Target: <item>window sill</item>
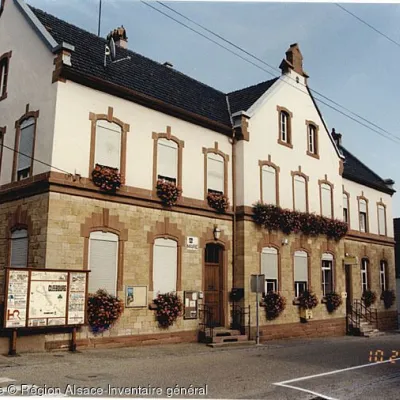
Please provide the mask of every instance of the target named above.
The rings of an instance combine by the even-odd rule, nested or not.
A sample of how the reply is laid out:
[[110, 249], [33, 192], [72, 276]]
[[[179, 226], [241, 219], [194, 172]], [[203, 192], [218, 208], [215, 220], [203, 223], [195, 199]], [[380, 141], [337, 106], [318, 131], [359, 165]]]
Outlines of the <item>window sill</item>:
[[316, 159], [320, 159], [319, 154], [312, 153], [308, 151], [306, 153], [307, 155]]
[[279, 138], [277, 141], [277, 143], [289, 148], [293, 149], [293, 145], [290, 143], [285, 142], [283, 141]]
[[298, 298], [294, 298], [292, 302], [293, 305], [299, 306], [300, 304], [300, 300], [299, 302]]

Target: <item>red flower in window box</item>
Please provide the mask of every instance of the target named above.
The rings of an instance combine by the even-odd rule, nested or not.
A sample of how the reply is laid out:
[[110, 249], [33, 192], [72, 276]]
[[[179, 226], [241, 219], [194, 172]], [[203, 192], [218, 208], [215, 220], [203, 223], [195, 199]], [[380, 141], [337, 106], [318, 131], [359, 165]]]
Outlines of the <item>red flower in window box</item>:
[[207, 196], [207, 199], [209, 206], [213, 208], [220, 213], [225, 213], [229, 206], [229, 199], [224, 194], [220, 193], [213, 192], [209, 192]]
[[306, 290], [300, 294], [298, 298], [300, 308], [309, 309], [315, 308], [318, 304], [319, 302], [317, 296], [312, 292], [308, 290]]
[[367, 289], [369, 290], [365, 290], [362, 295], [362, 301], [363, 301], [365, 306], [368, 308], [373, 304], [376, 302], [377, 297], [375, 292], [371, 290]]
[[326, 293], [325, 298], [326, 306], [329, 313], [332, 313], [342, 305], [342, 300], [341, 296], [337, 293], [336, 292]]
[[108, 329], [118, 320], [122, 313], [124, 308], [123, 302], [118, 297], [108, 294], [106, 290], [100, 289], [95, 293], [88, 295], [87, 311], [88, 317], [88, 322], [91, 329], [94, 333], [101, 333]]
[[92, 177], [93, 183], [101, 189], [110, 192], [114, 192], [121, 187], [121, 176], [118, 169], [101, 165], [97, 163], [92, 173]]
[[182, 193], [182, 189], [173, 182], [162, 179], [158, 179], [156, 187], [157, 191], [157, 195], [161, 200], [164, 205], [171, 206], [175, 205]]
[[285, 297], [281, 296], [279, 292], [275, 292], [271, 291], [265, 295], [263, 300], [266, 310], [266, 316], [268, 320], [273, 320], [275, 319], [282, 313], [286, 306], [286, 301]]
[[173, 324], [182, 313], [182, 302], [179, 296], [173, 292], [169, 292], [171, 293], [160, 294], [152, 301], [156, 306], [156, 318], [158, 322], [160, 327], [167, 328]]

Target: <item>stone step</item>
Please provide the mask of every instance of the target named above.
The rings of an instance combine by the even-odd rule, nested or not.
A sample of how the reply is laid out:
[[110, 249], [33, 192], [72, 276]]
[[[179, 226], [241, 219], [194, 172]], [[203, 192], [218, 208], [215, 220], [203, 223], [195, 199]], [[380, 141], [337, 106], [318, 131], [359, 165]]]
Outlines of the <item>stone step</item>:
[[213, 343], [208, 343], [207, 346], [214, 348], [226, 348], [233, 347], [237, 348], [240, 347], [246, 347], [253, 346], [257, 343], [256, 342], [252, 340], [248, 340], [246, 341], [231, 342]]
[[213, 343], [231, 343], [247, 341], [248, 340], [248, 336], [246, 335], [236, 335], [234, 336], [214, 336], [212, 342]]
[[370, 332], [366, 334], [362, 335], [365, 337], [375, 337], [384, 336], [387, 334], [384, 332], [379, 331], [377, 332]]
[[213, 331], [213, 336], [216, 337], [237, 336], [241, 334], [242, 333], [238, 330], [235, 330], [227, 328], [215, 328]]

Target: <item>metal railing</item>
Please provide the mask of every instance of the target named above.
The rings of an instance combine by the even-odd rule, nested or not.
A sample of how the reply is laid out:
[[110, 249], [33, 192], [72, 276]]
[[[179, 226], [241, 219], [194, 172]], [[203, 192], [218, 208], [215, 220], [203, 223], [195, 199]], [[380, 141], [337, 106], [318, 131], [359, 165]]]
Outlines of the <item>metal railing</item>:
[[247, 333], [249, 341], [250, 339], [250, 305], [246, 307], [243, 307], [234, 303], [231, 306], [231, 329], [239, 330], [242, 335], [244, 335]]
[[214, 324], [212, 308], [204, 303], [199, 306], [199, 317], [200, 321], [199, 326], [199, 342], [206, 342], [212, 340], [215, 323]]
[[374, 325], [378, 329], [378, 314], [376, 308], [367, 307], [362, 300], [354, 300], [352, 305], [349, 307], [347, 315], [348, 323], [348, 331], [350, 331], [350, 324], [353, 331], [355, 329], [359, 330], [362, 322], [367, 322]]

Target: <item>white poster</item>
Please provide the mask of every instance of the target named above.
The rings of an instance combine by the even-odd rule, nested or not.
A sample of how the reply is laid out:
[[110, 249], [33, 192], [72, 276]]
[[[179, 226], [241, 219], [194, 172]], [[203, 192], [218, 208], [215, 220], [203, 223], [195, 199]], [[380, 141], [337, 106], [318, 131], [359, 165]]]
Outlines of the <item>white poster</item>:
[[70, 281], [68, 305], [68, 318], [67, 325], [84, 324], [85, 320], [86, 300], [86, 273], [77, 273], [70, 272]]
[[6, 328], [11, 328], [26, 327], [26, 322], [27, 296], [28, 292], [28, 271], [9, 270], [9, 277], [6, 316]]

